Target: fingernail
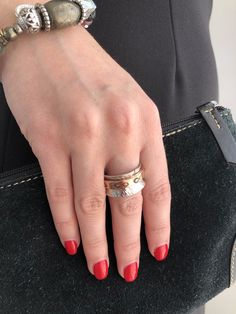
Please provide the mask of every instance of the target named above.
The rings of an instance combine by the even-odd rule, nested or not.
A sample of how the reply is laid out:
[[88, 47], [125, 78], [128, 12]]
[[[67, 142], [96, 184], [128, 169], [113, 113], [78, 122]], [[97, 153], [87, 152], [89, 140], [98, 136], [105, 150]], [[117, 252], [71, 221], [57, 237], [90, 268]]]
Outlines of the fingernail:
[[73, 240], [68, 240], [70, 241], [65, 241], [65, 248], [67, 252], [69, 255], [73, 255], [77, 253], [77, 246], [78, 248], [77, 242]]
[[108, 263], [106, 259], [104, 260], [97, 262], [99, 263], [94, 264], [93, 271], [96, 278], [100, 280], [106, 278], [108, 274]]
[[156, 248], [154, 252], [154, 255], [157, 260], [160, 261], [164, 260], [167, 257], [168, 253], [168, 245], [166, 244], [164, 245], [163, 245], [159, 247]]
[[125, 267], [124, 272], [124, 279], [128, 282], [134, 281], [137, 277], [138, 271], [138, 267], [137, 262], [133, 262], [135, 263], [132, 263]]

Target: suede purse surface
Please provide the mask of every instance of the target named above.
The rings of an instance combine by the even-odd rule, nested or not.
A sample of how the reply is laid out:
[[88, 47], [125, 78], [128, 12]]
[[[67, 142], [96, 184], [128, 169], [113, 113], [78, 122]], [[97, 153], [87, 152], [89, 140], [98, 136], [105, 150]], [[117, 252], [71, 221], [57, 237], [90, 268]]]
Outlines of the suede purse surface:
[[[144, 229], [144, 222], [142, 220], [140, 265], [138, 277], [134, 282], [128, 283], [118, 274], [114, 251], [111, 218], [109, 202], [107, 197], [106, 224], [110, 264], [108, 277], [104, 280], [99, 281], [89, 272], [81, 243], [76, 254], [72, 256], [67, 254], [60, 241], [55, 228], [45, 190], [44, 182], [39, 163], [31, 164], [0, 174], [0, 313], [8, 314], [19, 313], [53, 313], [57, 314], [68, 313], [127, 313], [179, 314], [190, 313], [225, 289], [230, 287], [235, 281], [235, 264], [234, 260], [236, 249], [235, 241], [236, 231], [236, 164], [232, 139], [236, 142], [236, 126], [230, 109], [221, 106], [217, 108], [212, 103], [206, 118], [200, 113], [176, 123], [163, 126], [163, 141], [165, 146], [172, 194], [171, 209], [171, 236], [169, 252], [167, 259], [158, 263], [148, 250]], [[215, 123], [216, 130], [209, 122]], [[217, 127], [223, 124], [224, 128]]]

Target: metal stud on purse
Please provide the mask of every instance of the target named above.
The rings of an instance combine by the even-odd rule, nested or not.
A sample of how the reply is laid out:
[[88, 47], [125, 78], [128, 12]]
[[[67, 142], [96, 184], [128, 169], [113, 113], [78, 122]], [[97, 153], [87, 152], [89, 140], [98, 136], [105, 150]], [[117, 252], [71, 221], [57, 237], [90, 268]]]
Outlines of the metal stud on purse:
[[15, 14], [17, 18], [17, 22], [13, 25], [0, 30], [0, 54], [4, 51], [5, 46], [11, 41], [15, 40], [19, 34], [24, 32], [33, 34], [42, 31], [49, 31], [53, 29], [60, 29], [78, 24], [86, 28], [88, 28], [92, 23], [96, 15], [96, 4], [91, 0], [52, 0], [44, 4], [38, 3], [34, 5], [30, 4], [22, 4], [17, 6], [15, 10]]

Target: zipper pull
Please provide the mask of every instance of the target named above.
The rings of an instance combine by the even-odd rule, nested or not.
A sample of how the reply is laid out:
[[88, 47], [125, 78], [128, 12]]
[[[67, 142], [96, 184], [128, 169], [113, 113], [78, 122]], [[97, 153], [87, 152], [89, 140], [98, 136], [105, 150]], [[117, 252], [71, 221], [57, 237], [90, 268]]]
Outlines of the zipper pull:
[[201, 114], [204, 119], [207, 123], [213, 133], [214, 136], [219, 145], [224, 156], [226, 161], [232, 163], [236, 163], [236, 141], [231, 132], [227, 124], [224, 120], [215, 106], [216, 102], [215, 101], [211, 101], [209, 102], [204, 104], [197, 107], [197, 109]]

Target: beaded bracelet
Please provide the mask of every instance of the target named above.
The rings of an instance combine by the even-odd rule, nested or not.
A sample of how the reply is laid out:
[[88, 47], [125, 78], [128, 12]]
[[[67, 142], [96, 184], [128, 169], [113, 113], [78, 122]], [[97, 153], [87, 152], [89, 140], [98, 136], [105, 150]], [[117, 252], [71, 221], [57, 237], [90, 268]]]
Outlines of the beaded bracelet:
[[74, 25], [79, 24], [87, 28], [91, 25], [96, 15], [96, 4], [91, 0], [52, 0], [44, 4], [36, 3], [35, 5], [25, 4], [18, 5], [15, 10], [15, 14], [17, 18], [17, 22], [13, 25], [0, 29], [0, 55], [4, 50], [6, 45], [11, 41], [15, 40], [19, 34], [24, 32], [33, 34], [41, 31], [45, 31], [47, 32], [53, 29], [59, 29]]

